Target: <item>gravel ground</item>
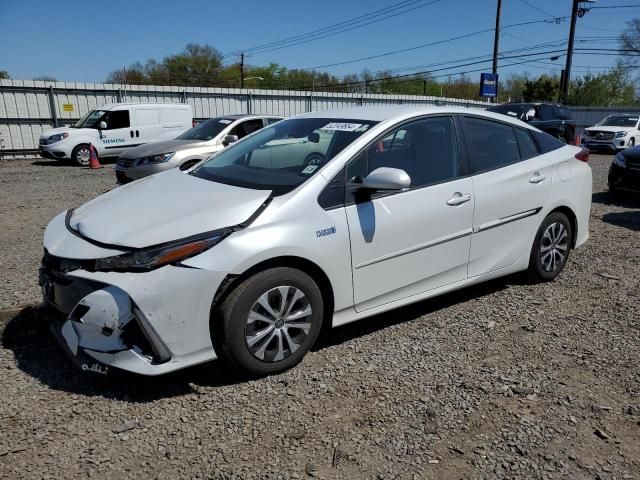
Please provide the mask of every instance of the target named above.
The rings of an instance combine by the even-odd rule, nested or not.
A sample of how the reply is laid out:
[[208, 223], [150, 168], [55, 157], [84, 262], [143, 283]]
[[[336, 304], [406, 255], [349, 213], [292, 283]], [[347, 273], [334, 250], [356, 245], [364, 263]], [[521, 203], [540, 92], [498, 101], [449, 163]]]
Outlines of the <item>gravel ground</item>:
[[283, 375], [250, 381], [235, 377], [215, 362], [153, 380], [124, 375], [102, 379], [77, 372], [44, 328], [47, 313], [32, 307], [41, 300], [36, 279], [43, 230], [48, 220], [61, 210], [80, 204], [113, 185], [112, 167], [92, 171], [44, 161], [0, 163], [0, 270], [0, 333], [0, 478], [308, 478], [434, 478], [507, 478], [640, 479], [640, 198], [611, 203], [606, 192], [606, 174], [611, 157], [593, 155], [590, 163], [595, 174], [590, 242], [574, 252], [564, 273], [554, 283], [532, 286], [515, 277], [493, 281], [327, 332], [301, 365]]

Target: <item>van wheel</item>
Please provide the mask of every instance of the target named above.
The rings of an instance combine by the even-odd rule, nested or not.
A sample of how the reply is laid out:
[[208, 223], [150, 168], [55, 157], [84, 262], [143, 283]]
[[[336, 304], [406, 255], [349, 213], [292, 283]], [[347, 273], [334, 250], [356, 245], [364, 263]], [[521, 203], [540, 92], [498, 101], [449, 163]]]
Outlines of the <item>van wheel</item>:
[[90, 158], [90, 152], [89, 145], [83, 145], [79, 145], [74, 148], [72, 152], [72, 159], [74, 163], [80, 166], [88, 166]]
[[530, 260], [528, 270], [529, 275], [534, 281], [541, 282], [551, 281], [557, 277], [563, 269], [569, 257], [572, 234], [572, 228], [569, 220], [563, 213], [555, 212], [547, 216], [542, 223], [536, 235], [530, 256]]
[[260, 376], [278, 373], [288, 369], [299, 363], [315, 342], [321, 329], [323, 314], [323, 301], [319, 287], [307, 274], [297, 269], [285, 267], [277, 267], [260, 272], [248, 278], [238, 285], [224, 300], [218, 312], [218, 325], [212, 325], [212, 331], [221, 337], [214, 339], [223, 359], [237, 369], [247, 374]]

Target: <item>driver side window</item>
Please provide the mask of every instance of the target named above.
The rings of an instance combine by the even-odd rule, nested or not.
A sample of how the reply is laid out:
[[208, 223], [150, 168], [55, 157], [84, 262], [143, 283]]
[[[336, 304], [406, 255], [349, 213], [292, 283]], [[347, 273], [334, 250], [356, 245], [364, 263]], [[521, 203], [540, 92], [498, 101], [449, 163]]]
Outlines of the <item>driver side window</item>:
[[117, 111], [109, 111], [105, 117], [105, 121], [107, 124], [107, 130], [110, 130], [124, 128], [128, 128], [130, 125], [129, 110], [119, 110]]
[[457, 140], [453, 118], [448, 116], [442, 116], [419, 120], [400, 126], [374, 142], [351, 163], [347, 166], [347, 181], [354, 181], [358, 177], [363, 178], [376, 169], [382, 167], [389, 167], [404, 170], [411, 179], [411, 188], [418, 188], [454, 179], [459, 175]]
[[263, 123], [261, 119], [254, 119], [250, 120], [244, 121], [234, 127], [229, 133], [229, 135], [236, 135], [240, 139], [254, 132], [263, 128]]

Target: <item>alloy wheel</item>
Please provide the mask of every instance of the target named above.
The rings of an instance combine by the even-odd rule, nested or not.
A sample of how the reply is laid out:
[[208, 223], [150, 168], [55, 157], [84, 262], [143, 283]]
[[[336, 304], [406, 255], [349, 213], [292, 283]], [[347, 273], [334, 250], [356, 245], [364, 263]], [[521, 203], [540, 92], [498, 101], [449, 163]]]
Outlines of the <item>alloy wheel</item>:
[[79, 163], [83, 165], [89, 164], [90, 158], [90, 150], [87, 148], [82, 148], [77, 151], [76, 156]]
[[568, 234], [567, 230], [563, 224], [559, 222], [553, 222], [545, 230], [540, 243], [540, 262], [543, 269], [548, 272], [553, 272], [561, 268], [567, 256], [569, 247], [568, 240]]
[[307, 337], [312, 325], [312, 309], [308, 298], [301, 290], [292, 286], [278, 286], [263, 293], [253, 305], [246, 320], [245, 331], [246, 344], [253, 356], [264, 362], [276, 362], [287, 358], [300, 347]]

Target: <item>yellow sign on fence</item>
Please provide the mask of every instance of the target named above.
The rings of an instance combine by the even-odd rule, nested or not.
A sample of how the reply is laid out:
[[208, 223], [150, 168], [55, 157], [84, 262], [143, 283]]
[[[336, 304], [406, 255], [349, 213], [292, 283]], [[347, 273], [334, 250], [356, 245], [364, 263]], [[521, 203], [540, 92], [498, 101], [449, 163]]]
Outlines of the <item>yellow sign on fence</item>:
[[72, 104], [63, 104], [63, 111], [68, 112], [73, 112], [74, 110], [74, 105]]

